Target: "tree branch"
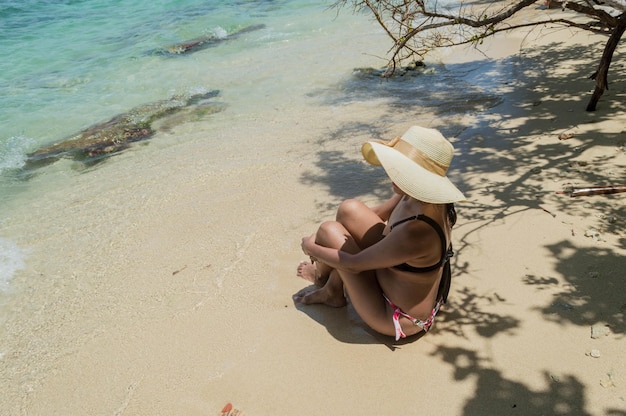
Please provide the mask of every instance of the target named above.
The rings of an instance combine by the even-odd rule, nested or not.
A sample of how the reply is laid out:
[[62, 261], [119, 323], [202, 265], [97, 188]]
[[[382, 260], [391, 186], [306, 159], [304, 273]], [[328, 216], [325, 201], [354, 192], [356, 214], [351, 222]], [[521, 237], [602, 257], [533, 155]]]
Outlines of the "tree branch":
[[[557, 10], [548, 14], [548, 18], [531, 22], [509, 23], [512, 17], [524, 9], [541, 0], [524, 0], [501, 2], [468, 1], [469, 6], [462, 1], [453, 11], [440, 9], [436, 0], [338, 0], [333, 6], [338, 8], [351, 2], [357, 10], [370, 10], [378, 23], [393, 41], [393, 45], [389, 50], [390, 57], [385, 75], [393, 74], [398, 63], [415, 56], [421, 58], [433, 49], [452, 46], [481, 43], [483, 39], [496, 34], [526, 28], [553, 25], [569, 27], [609, 36], [601, 62], [593, 77], [596, 81], [596, 90], [587, 109], [594, 108], [602, 93], [608, 86], [608, 69], [615, 49], [626, 29], [626, 0], [581, 0], [567, 1], [549, 0], [549, 6], [556, 6], [575, 13], [571, 18], [569, 14], [559, 14]], [[586, 17], [589, 21], [584, 23], [580, 17]], [[619, 10], [623, 11], [616, 17], [614, 12]], [[500, 8], [492, 11], [494, 5]]]

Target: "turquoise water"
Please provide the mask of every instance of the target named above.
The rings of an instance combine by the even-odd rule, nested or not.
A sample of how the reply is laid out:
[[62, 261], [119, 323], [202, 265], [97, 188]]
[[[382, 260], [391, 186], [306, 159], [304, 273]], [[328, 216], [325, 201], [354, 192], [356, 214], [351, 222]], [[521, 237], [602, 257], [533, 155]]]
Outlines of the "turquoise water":
[[[181, 78], [162, 75], [181, 70], [187, 57], [177, 60], [151, 53], [158, 48], [197, 37], [214, 35], [218, 37], [277, 16], [310, 7], [309, 2], [192, 0], [176, 1], [128, 0], [45, 1], [1, 1], [0, 10], [0, 105], [0, 172], [21, 166], [24, 154], [40, 145], [60, 139], [95, 122], [149, 101], [164, 99], [171, 95], [205, 84], [207, 73], [194, 78], [188, 75]], [[222, 51], [216, 49], [216, 60]], [[254, 43], [261, 34], [255, 34]]]
[[[249, 118], [270, 116], [275, 108], [297, 109], [288, 102], [324, 96], [325, 104], [340, 107], [350, 100], [366, 102], [384, 97], [392, 98], [398, 109], [425, 106], [433, 111], [461, 114], [490, 98], [478, 93], [462, 79], [468, 74], [435, 68], [424, 81], [417, 77], [388, 82], [358, 71], [350, 73], [363, 62], [385, 65], [382, 58], [389, 45], [378, 40], [385, 38], [376, 23], [347, 9], [338, 17], [335, 10], [328, 10], [333, 1], [307, 0], [39, 0], [0, 1], [0, 157], [0, 292], [5, 289], [16, 272], [22, 269], [40, 230], [71, 230], [75, 218], [63, 216], [64, 225], [54, 224], [49, 213], [62, 212], [73, 195], [68, 184], [75, 184], [82, 171], [71, 165], [58, 164], [32, 171], [24, 167], [29, 154], [136, 107], [182, 95], [218, 91], [217, 102], [229, 106], [231, 112], [219, 115], [245, 127]], [[208, 48], [182, 55], [161, 53], [168, 46], [199, 38], [209, 38], [215, 41]], [[129, 163], [121, 167], [120, 176], [106, 179], [121, 190], [127, 186], [125, 176], [141, 178], [140, 166]], [[96, 174], [79, 178], [84, 189], [100, 187], [101, 181]], [[232, 35], [251, 27], [255, 28], [238, 36]], [[334, 42], [345, 42], [336, 52]], [[183, 135], [175, 140], [188, 140], [191, 135]], [[206, 141], [218, 140], [207, 134]], [[261, 106], [267, 114], [257, 114]], [[347, 58], [346, 50], [355, 54]]]
[[[317, 15], [328, 7], [326, 2], [299, 0], [89, 0], [4, 0], [0, 5], [0, 127], [0, 226], [12, 216], [4, 209], [8, 204], [14, 209], [29, 210], [27, 194], [37, 192], [36, 199], [45, 205], [46, 195], [41, 186], [36, 191], [24, 177], [23, 167], [28, 154], [137, 106], [192, 92], [222, 89], [230, 74], [219, 70], [248, 52], [273, 42], [297, 39], [309, 29], [319, 27], [320, 22], [306, 22], [306, 16], [312, 12]], [[0, 232], [0, 292], [16, 271], [22, 269], [28, 251]], [[158, 52], [161, 48], [200, 37], [227, 40], [208, 50], [186, 55], [170, 56]], [[255, 24], [261, 27], [231, 41], [226, 36]], [[292, 30], [289, 25], [297, 19], [305, 19]], [[38, 175], [47, 175], [47, 170], [37, 170]], [[64, 186], [58, 182], [48, 187]], [[331, 12], [327, 17], [329, 22], [333, 16]], [[236, 93], [243, 94], [243, 86]], [[44, 218], [41, 226], [46, 227]]]
[[[390, 44], [383, 31], [367, 16], [327, 8], [335, 0], [168, 0], [0, 1], [0, 336], [0, 408], [11, 414], [35, 413], [36, 396], [46, 406], [52, 375], [75, 356], [97, 351], [91, 348], [126, 335], [126, 324], [152, 328], [151, 324], [185, 316], [205, 307], [220, 312], [213, 318], [231, 328], [231, 305], [256, 300], [248, 296], [255, 292], [270, 302], [285, 275], [282, 263], [299, 257], [299, 239], [313, 216], [322, 218], [338, 199], [350, 195], [376, 197], [368, 188], [380, 178], [380, 189], [388, 189], [381, 171], [372, 178], [357, 153], [362, 141], [398, 133], [410, 123], [446, 127], [445, 135], [455, 135], [465, 127], [465, 114], [483, 110], [495, 98], [476, 85], [485, 81], [485, 71], [466, 65], [455, 67], [435, 62], [409, 76], [383, 80], [372, 69], [383, 67]], [[211, 92], [207, 108], [197, 103], [193, 113], [176, 113], [154, 125], [155, 135], [97, 163], [66, 157], [46, 165], [32, 167], [28, 155], [123, 113], [140, 121], [132, 109], [175, 97]], [[183, 55], [161, 53], [164, 47], [202, 37], [212, 39], [207, 48]], [[211, 380], [226, 369], [218, 358], [208, 371]], [[56, 395], [59, 401], [78, 396], [75, 391]], [[156, 110], [185, 101], [176, 98]], [[242, 299], [229, 294], [245, 288]], [[244, 331], [264, 331], [264, 324]], [[92, 385], [86, 377], [73, 382]], [[115, 409], [103, 403], [101, 409]]]

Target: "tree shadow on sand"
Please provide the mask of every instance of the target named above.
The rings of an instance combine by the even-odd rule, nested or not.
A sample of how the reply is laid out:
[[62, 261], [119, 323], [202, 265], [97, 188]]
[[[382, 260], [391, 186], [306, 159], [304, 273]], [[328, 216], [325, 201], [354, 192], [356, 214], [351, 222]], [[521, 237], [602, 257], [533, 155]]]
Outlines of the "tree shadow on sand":
[[[432, 110], [447, 98], [454, 101], [450, 106], [453, 111], [436, 111], [440, 119], [437, 126], [445, 136], [452, 137], [457, 153], [450, 175], [460, 189], [470, 190], [468, 196], [492, 202], [459, 204], [460, 219], [466, 224], [462, 235], [457, 232], [455, 249], [460, 255], [454, 258], [452, 308], [444, 310], [437, 328], [465, 338], [464, 331], [471, 330], [486, 338], [508, 333], [520, 325], [522, 317], [499, 315], [488, 312], [488, 306], [495, 300], [467, 289], [454, 290], [454, 282], [472, 269], [472, 260], [461, 255], [475, 233], [507, 217], [529, 210], [544, 210], [559, 220], [563, 216], [590, 219], [601, 238], [593, 248], [578, 248], [567, 238], [545, 247], [548, 255], [554, 258], [557, 277], [525, 275], [521, 283], [558, 291], [550, 302], [534, 311], [551, 322], [586, 326], [600, 321], [608, 323], [615, 336], [624, 336], [622, 295], [626, 288], [623, 272], [623, 250], [626, 245], [626, 198], [624, 194], [576, 199], [555, 192], [568, 186], [584, 184], [607, 185], [623, 180], [626, 131], [607, 133], [597, 126], [622, 115], [622, 104], [626, 96], [626, 73], [611, 72], [610, 89], [603, 97], [595, 114], [583, 111], [594, 84], [586, 78], [594, 71], [601, 48], [555, 44], [522, 51], [518, 55], [499, 62], [488, 61], [445, 66], [446, 76], [438, 78], [436, 73], [399, 80], [378, 80], [357, 74], [335, 88], [315, 93], [324, 105], [347, 105], [354, 102], [377, 101], [387, 111], [378, 120], [344, 125], [319, 142], [358, 136], [378, 138], [393, 130], [393, 122], [403, 116], [408, 120], [434, 103]], [[587, 414], [584, 382], [571, 375], [560, 375], [557, 382], [545, 371], [545, 388], [538, 390], [507, 378], [490, 363], [478, 358], [481, 351], [440, 346], [434, 355], [454, 367], [457, 381], [473, 377], [476, 386], [473, 397], [465, 404], [464, 415], [504, 414]], [[390, 196], [389, 183], [383, 171], [364, 164], [358, 154], [319, 150], [316, 172], [302, 174], [302, 183], [327, 186], [330, 203], [319, 205], [321, 215], [333, 212], [338, 202], [346, 198], [366, 196], [382, 199]], [[488, 97], [483, 103], [473, 97], [464, 111], [476, 115], [481, 125], [463, 125], [457, 114], [464, 90], [474, 97]], [[329, 332], [341, 340], [339, 333], [353, 322], [345, 319]], [[420, 86], [420, 82], [435, 85], [447, 80], [449, 86], [441, 90]], [[574, 133], [573, 140], [559, 140], [558, 133]], [[626, 415], [621, 409], [603, 409], [610, 415]], [[616, 237], [616, 247], [602, 239], [602, 235]], [[480, 78], [481, 88], [467, 82], [472, 78]], [[321, 324], [330, 325], [331, 318], [318, 319]], [[565, 107], [571, 117], [558, 116]], [[608, 157], [595, 156], [597, 148]], [[464, 80], [452, 81], [453, 76], [462, 76]], [[491, 81], [494, 91], [484, 89]], [[492, 177], [504, 178], [496, 183]], [[498, 66], [500, 72], [489, 69]]]
[[607, 324], [613, 334], [624, 336], [626, 332], [626, 326], [624, 322], [626, 284], [623, 267], [624, 257], [607, 247], [599, 247], [581, 248], [573, 246], [570, 241], [563, 241], [546, 247], [551, 257], [558, 260], [556, 271], [569, 284], [560, 284], [557, 279], [543, 278], [529, 275], [525, 276], [524, 283], [542, 288], [551, 288], [556, 291], [552, 303], [539, 309], [540, 313], [548, 320], [558, 322], [568, 322], [582, 326], [589, 326], [600, 323]]
[[[437, 357], [454, 368], [454, 380], [461, 381], [470, 378], [474, 380], [475, 386], [474, 397], [465, 404], [463, 415], [472, 416], [518, 414], [529, 415], [578, 415], [583, 416], [593, 414], [585, 411], [585, 388], [583, 383], [572, 375], [543, 373], [545, 388], [541, 390], [532, 389], [517, 381], [508, 379], [495, 369], [475, 351], [462, 348], [440, 347], [433, 355]], [[626, 415], [624, 411], [616, 409], [607, 409], [607, 415], [618, 416]]]

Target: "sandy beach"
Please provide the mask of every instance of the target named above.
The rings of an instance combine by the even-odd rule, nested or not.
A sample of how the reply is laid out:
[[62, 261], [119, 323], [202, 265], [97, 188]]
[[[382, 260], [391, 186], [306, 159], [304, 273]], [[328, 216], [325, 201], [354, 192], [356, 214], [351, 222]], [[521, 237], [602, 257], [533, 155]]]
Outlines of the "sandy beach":
[[[626, 183], [626, 75], [617, 63], [610, 74], [611, 86], [594, 114], [584, 111], [594, 85], [587, 77], [594, 71], [605, 40], [565, 30], [529, 34], [521, 33], [485, 42], [484, 54], [469, 50], [445, 51], [434, 57], [450, 67], [468, 68], [468, 77], [499, 98], [487, 107], [452, 116], [393, 102], [389, 97], [350, 96], [350, 84], [343, 83], [353, 68], [379, 65], [388, 45], [382, 33], [374, 28], [355, 37], [328, 28], [329, 44], [345, 62], [331, 65], [323, 55], [301, 57], [303, 73], [281, 75], [304, 78], [299, 91], [261, 91], [220, 121], [183, 125], [154, 139], [149, 146], [136, 146], [72, 181], [73, 199], [60, 190], [36, 208], [58, 226], [42, 229], [15, 210], [10, 233], [24, 235], [33, 252], [26, 268], [13, 279], [27, 303], [7, 303], [3, 331], [0, 415], [217, 415], [228, 402], [248, 416], [293, 415], [626, 415], [626, 261], [626, 193], [572, 198], [556, 192], [572, 187]], [[313, 232], [320, 221], [331, 218], [338, 201], [355, 196], [373, 204], [392, 193], [383, 171], [364, 164], [359, 153], [362, 141], [394, 137], [415, 124], [438, 128], [452, 141], [457, 152], [449, 175], [469, 199], [457, 207], [459, 219], [454, 231], [453, 281], [448, 303], [427, 336], [398, 343], [367, 330], [351, 307], [295, 306], [291, 296], [308, 284], [295, 276], [297, 264], [305, 258], [300, 249], [301, 238]], [[261, 61], [249, 82], [276, 75], [281, 60], [300, 52], [281, 44], [271, 62]], [[53, 169], [60, 183], [71, 163], [61, 161]], [[214, 146], [206, 146], [203, 136], [219, 137]], [[125, 178], [123, 187], [108, 178]], [[52, 247], [43, 255], [37, 247]]]

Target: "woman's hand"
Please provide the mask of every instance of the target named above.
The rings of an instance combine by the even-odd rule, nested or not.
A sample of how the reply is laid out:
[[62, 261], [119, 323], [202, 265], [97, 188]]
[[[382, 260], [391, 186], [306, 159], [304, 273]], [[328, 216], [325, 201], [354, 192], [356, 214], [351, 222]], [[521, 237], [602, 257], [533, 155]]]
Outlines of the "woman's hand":
[[311, 261], [314, 262], [316, 259], [310, 255], [310, 248], [314, 246], [315, 246], [315, 235], [313, 235], [306, 237], [302, 238], [302, 240], [301, 247], [304, 254], [311, 257]]

